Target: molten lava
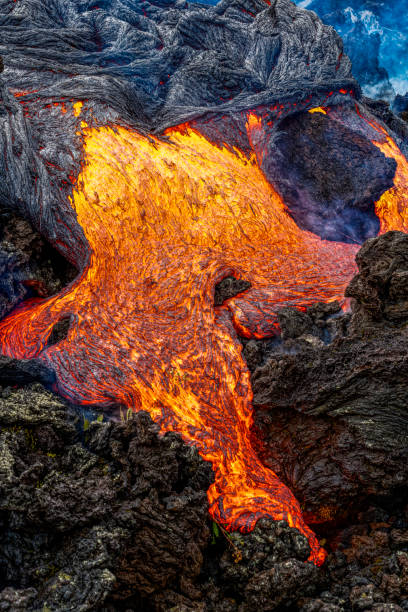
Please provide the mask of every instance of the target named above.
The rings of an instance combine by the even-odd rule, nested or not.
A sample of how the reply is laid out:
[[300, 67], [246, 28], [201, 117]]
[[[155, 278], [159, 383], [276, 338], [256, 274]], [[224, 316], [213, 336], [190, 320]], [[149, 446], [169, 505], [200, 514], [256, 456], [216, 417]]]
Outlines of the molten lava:
[[[262, 337], [273, 334], [276, 328], [276, 309], [280, 305], [304, 306], [317, 300], [343, 300], [344, 289], [355, 272], [354, 257], [358, 246], [324, 241], [309, 232], [300, 230], [286, 211], [284, 203], [261, 173], [254, 156], [249, 160], [239, 152], [217, 147], [191, 128], [167, 130], [167, 140], [143, 136], [121, 127], [87, 128], [83, 122], [84, 162], [71, 202], [91, 249], [87, 267], [69, 287], [50, 299], [25, 302], [0, 323], [2, 353], [22, 359], [37, 356], [56, 371], [59, 392], [76, 402], [105, 405], [115, 402], [135, 410], [145, 409], [164, 431], [177, 431], [213, 465], [216, 480], [207, 493], [212, 517], [230, 530], [250, 531], [261, 516], [286, 521], [307, 536], [311, 547], [311, 560], [320, 565], [326, 557], [311, 529], [304, 523], [298, 502], [272, 471], [263, 466], [250, 445], [250, 428], [252, 423], [250, 378], [233, 325], [245, 337]], [[252, 289], [217, 308], [213, 307], [214, 285], [229, 274], [251, 281]], [[66, 339], [47, 348], [47, 340], [56, 321], [71, 315], [72, 324]], [[378, 213], [404, 203], [398, 184], [393, 194], [384, 195], [398, 204], [378, 205]], [[401, 226], [384, 215], [384, 228]], [[252, 115], [248, 120], [249, 135], [258, 125]], [[390, 143], [380, 145], [389, 148], [386, 154], [398, 155]], [[408, 176], [404, 165], [401, 185]]]
[[408, 195], [408, 162], [391, 137], [377, 124], [372, 124], [377, 131], [385, 136], [385, 141], [372, 141], [386, 157], [394, 158], [397, 163], [397, 167], [394, 182], [394, 186], [382, 195], [375, 206], [375, 211], [380, 221], [380, 233], [383, 234], [390, 230], [397, 229], [408, 233], [408, 209], [407, 205]]

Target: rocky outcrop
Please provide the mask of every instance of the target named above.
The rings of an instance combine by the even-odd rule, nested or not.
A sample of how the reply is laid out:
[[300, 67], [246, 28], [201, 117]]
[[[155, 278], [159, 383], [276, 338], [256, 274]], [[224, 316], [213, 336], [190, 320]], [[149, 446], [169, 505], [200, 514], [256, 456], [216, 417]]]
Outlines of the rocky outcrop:
[[22, 300], [31, 297], [46, 297], [58, 292], [71, 282], [77, 274], [77, 270], [52, 247], [26, 220], [15, 215], [10, 210], [0, 210], [0, 318], [2, 318]]
[[302, 612], [343, 612], [365, 610], [380, 612], [402, 612], [408, 608], [408, 555], [407, 551], [408, 523], [408, 508], [404, 499], [397, 495], [393, 501], [387, 505], [370, 505], [345, 527], [339, 530], [331, 543], [333, 552], [329, 555], [325, 571], [324, 582], [318, 593], [312, 597], [307, 596], [297, 602]]
[[201, 569], [203, 548], [209, 537], [206, 491], [211, 477], [211, 468], [201, 460], [195, 450], [186, 446], [174, 434], [159, 439], [156, 428], [144, 413], [124, 423], [82, 422], [82, 435], [78, 431], [78, 417], [57, 399], [37, 384], [5, 393], [0, 399], [1, 451], [0, 484], [1, 492], [1, 518], [0, 573], [3, 590], [0, 596], [0, 605], [2, 610], [95, 610], [114, 589], [120, 599], [132, 595], [153, 602], [158, 595], [165, 597], [167, 591], [173, 589], [197, 599], [197, 588], [192, 586]]
[[315, 566], [305, 562], [310, 552], [306, 538], [283, 523], [260, 522], [251, 535], [228, 534], [209, 519], [206, 491], [212, 479], [212, 468], [202, 460], [195, 449], [187, 446], [173, 433], [159, 438], [157, 428], [146, 413], [108, 423], [87, 413], [76, 413], [37, 383], [19, 388], [3, 387], [0, 398], [0, 609], [12, 612], [42, 610], [62, 611], [79, 610], [167, 610], [171, 609], [204, 610], [249, 611], [260, 604], [266, 610], [273, 610], [281, 603], [293, 602], [305, 592], [313, 595], [320, 574]]
[[392, 504], [372, 504], [341, 529], [330, 532], [328, 561], [321, 570], [306, 562], [309, 552], [306, 538], [283, 523], [260, 520], [251, 535], [228, 534], [209, 520], [206, 491], [212, 476], [210, 466], [201, 460], [194, 449], [185, 445], [174, 433], [158, 438], [157, 428], [145, 413], [117, 422], [104, 422], [91, 413], [78, 413], [36, 383], [18, 388], [2, 387], [0, 399], [0, 609], [13, 612], [93, 610], [99, 612], [190, 610], [206, 612], [251, 612], [256, 609], [268, 611], [291, 608], [308, 612], [327, 609], [336, 612], [367, 609], [401, 611], [408, 594], [407, 569], [408, 517], [403, 498], [396, 495]]
[[392, 497], [394, 491], [405, 484], [407, 479], [408, 415], [406, 405], [408, 373], [407, 347], [408, 295], [408, 236], [399, 232], [390, 232], [383, 236], [367, 241], [356, 257], [360, 272], [350, 284], [346, 294], [353, 298], [351, 316], [313, 308], [301, 313], [285, 309], [280, 315], [283, 343], [272, 349], [263, 365], [256, 368], [252, 376], [257, 427], [263, 436], [265, 445], [262, 454], [265, 461], [298, 496], [310, 521], [323, 522], [339, 520], [370, 496]]
[[5, 388], [20, 386], [35, 382], [50, 386], [55, 382], [55, 374], [50, 370], [40, 361], [36, 359], [26, 360], [13, 359], [4, 356], [0, 356], [0, 384]]

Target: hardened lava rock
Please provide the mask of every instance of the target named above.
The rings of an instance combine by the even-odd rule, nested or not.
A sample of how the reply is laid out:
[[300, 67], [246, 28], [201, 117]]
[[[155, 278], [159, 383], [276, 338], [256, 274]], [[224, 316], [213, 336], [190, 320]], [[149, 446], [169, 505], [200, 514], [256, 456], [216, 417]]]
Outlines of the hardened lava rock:
[[297, 313], [285, 308], [280, 317], [283, 343], [270, 347], [267, 356], [258, 354], [258, 365], [252, 376], [257, 430], [265, 442], [260, 451], [266, 464], [275, 470], [301, 501], [305, 515], [310, 522], [335, 522], [347, 515], [371, 495], [392, 498], [394, 491], [405, 484], [408, 476], [407, 465], [408, 414], [406, 400], [408, 392], [407, 324], [408, 318], [408, 236], [400, 232], [390, 232], [365, 243], [356, 258], [359, 270], [347, 289], [347, 295], [353, 297], [351, 314], [327, 313], [316, 320], [316, 312]]
[[[237, 533], [231, 534], [228, 547], [220, 561], [223, 582], [226, 588], [242, 593], [242, 601], [239, 607], [240, 612], [249, 612], [255, 609], [274, 610], [281, 604], [295, 603], [302, 594], [314, 593], [320, 578], [320, 572], [313, 563], [307, 563], [309, 548], [306, 538], [283, 522], [272, 522], [267, 519], [260, 519], [252, 533], [246, 536]], [[231, 554], [235, 559], [235, 563], [231, 563]]]
[[156, 427], [144, 412], [127, 422], [85, 424], [82, 439], [75, 424], [75, 416], [56, 398], [36, 384], [18, 390], [4, 389], [0, 400], [0, 437], [1, 455], [0, 470], [1, 510], [0, 579], [1, 585], [0, 610], [95, 610], [114, 589], [122, 599], [132, 594], [153, 600], [157, 592], [163, 593], [170, 585], [187, 593], [201, 569], [202, 551], [208, 538], [208, 511], [206, 492], [211, 476], [211, 467], [200, 459], [195, 449], [186, 446], [173, 434], [159, 439]]
[[213, 526], [211, 530], [206, 493], [212, 475], [210, 466], [201, 459], [194, 448], [186, 446], [175, 433], [159, 437], [157, 428], [146, 413], [140, 413], [128, 421], [107, 423], [80, 416], [37, 383], [19, 388], [2, 388], [0, 398], [0, 592], [0, 610], [25, 611], [49, 609], [53, 611], [130, 609], [139, 611], [179, 609], [249, 611], [258, 606], [272, 611], [281, 603], [294, 602], [303, 592], [312, 595], [320, 573], [314, 564], [304, 562], [311, 553], [306, 538], [286, 524], [262, 519], [250, 535], [229, 534]]
[[360, 272], [353, 278], [346, 291], [345, 295], [354, 299], [353, 318], [350, 326], [355, 333], [370, 326], [397, 328], [405, 325], [408, 319], [408, 236], [403, 232], [390, 232], [379, 238], [368, 240], [355, 257]]
[[233, 277], [227, 277], [223, 279], [223, 280], [216, 284], [214, 292], [214, 305], [218, 306], [222, 305], [224, 301], [250, 288], [251, 287], [251, 283], [242, 279], [237, 279]]
[[374, 209], [374, 204], [386, 190], [392, 187], [396, 166], [395, 161], [385, 157], [367, 138], [321, 112], [296, 114], [283, 120], [267, 146], [270, 154], [263, 163], [263, 169], [271, 183], [278, 189], [298, 226], [318, 234], [325, 239], [347, 242], [361, 242], [378, 234], [380, 225]]
[[[403, 111], [398, 104], [397, 100], [403, 97], [401, 96], [397, 96], [392, 106], [384, 100], [371, 99], [366, 97], [361, 98], [364, 105], [372, 114], [383, 122], [402, 139], [406, 146], [408, 145], [408, 127], [406, 121], [404, 121]], [[408, 104], [408, 94], [407, 97], [407, 106]]]
[[0, 356], [0, 385], [6, 388], [29, 384], [29, 383], [38, 382], [50, 386], [55, 382], [55, 374], [40, 361], [36, 359], [26, 360], [14, 359], [3, 356]]
[[21, 301], [30, 297], [46, 297], [59, 291], [76, 277], [77, 271], [74, 266], [61, 256], [31, 225], [28, 221], [15, 215], [9, 210], [0, 210], [0, 318], [4, 316]]

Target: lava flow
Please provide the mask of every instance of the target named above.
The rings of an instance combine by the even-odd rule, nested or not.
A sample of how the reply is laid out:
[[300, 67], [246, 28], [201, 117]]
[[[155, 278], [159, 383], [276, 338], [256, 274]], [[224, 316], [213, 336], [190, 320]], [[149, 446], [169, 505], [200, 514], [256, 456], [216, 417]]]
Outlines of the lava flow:
[[380, 220], [380, 233], [384, 233], [390, 230], [397, 229], [408, 233], [408, 209], [407, 205], [408, 183], [408, 162], [393, 140], [379, 124], [373, 122], [372, 125], [379, 134], [383, 136], [383, 139], [372, 141], [382, 152], [385, 156], [394, 158], [397, 163], [397, 167], [394, 182], [394, 186], [383, 194], [376, 204], [375, 209], [377, 215]]
[[[326, 556], [312, 531], [305, 525], [298, 502], [272, 471], [263, 466], [250, 445], [252, 391], [235, 328], [248, 337], [271, 335], [276, 327], [276, 308], [281, 304], [300, 306], [319, 300], [343, 299], [344, 289], [355, 272], [354, 256], [358, 246], [324, 241], [309, 232], [300, 230], [285, 210], [285, 205], [261, 172], [254, 157], [249, 160], [239, 152], [216, 146], [191, 128], [168, 130], [168, 141], [142, 135], [121, 127], [88, 128], [83, 124], [85, 161], [70, 202], [91, 248], [88, 265], [75, 282], [53, 298], [24, 303], [0, 323], [2, 353], [26, 359], [37, 356], [56, 371], [59, 393], [77, 402], [104, 405], [118, 403], [134, 410], [147, 410], [163, 431], [177, 431], [213, 465], [215, 481], [208, 491], [211, 516], [229, 530], [250, 531], [261, 516], [284, 520], [307, 536], [311, 547], [310, 560], [320, 565]], [[249, 280], [253, 289], [217, 309], [213, 305], [215, 283], [230, 275]], [[71, 325], [67, 338], [52, 347], [46, 344], [55, 322], [70, 315]], [[248, 130], [257, 128], [252, 120], [248, 121]]]

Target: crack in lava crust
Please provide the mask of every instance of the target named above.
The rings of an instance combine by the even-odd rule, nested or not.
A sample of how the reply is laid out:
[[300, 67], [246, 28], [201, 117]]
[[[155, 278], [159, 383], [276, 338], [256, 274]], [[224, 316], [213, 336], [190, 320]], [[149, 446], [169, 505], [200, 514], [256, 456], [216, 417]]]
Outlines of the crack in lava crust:
[[[320, 565], [326, 556], [312, 531], [305, 525], [298, 502], [272, 471], [265, 469], [251, 447], [249, 437], [252, 420], [250, 379], [233, 325], [248, 337], [271, 335], [276, 327], [276, 310], [280, 303], [298, 306], [321, 300], [342, 299], [346, 285], [354, 274], [356, 246], [323, 241], [312, 234], [299, 229], [287, 213], [283, 202], [266, 180], [253, 157], [250, 161], [238, 152], [216, 147], [193, 129], [168, 130], [168, 141], [145, 137], [121, 127], [83, 128], [85, 161], [71, 202], [91, 248], [88, 266], [70, 287], [46, 301], [32, 300], [23, 304], [0, 324], [2, 352], [14, 357], [39, 357], [56, 371], [59, 392], [80, 403], [107, 405], [114, 401], [135, 410], [146, 409], [164, 431], [177, 430], [186, 442], [195, 444], [203, 458], [212, 462], [216, 480], [208, 492], [211, 516], [230, 530], [250, 531], [261, 516], [286, 521], [306, 535], [311, 547], [310, 560]], [[254, 289], [221, 307], [213, 308], [214, 284], [230, 274], [250, 280]], [[73, 322], [66, 340], [47, 348], [47, 339], [55, 322], [70, 314]]]

